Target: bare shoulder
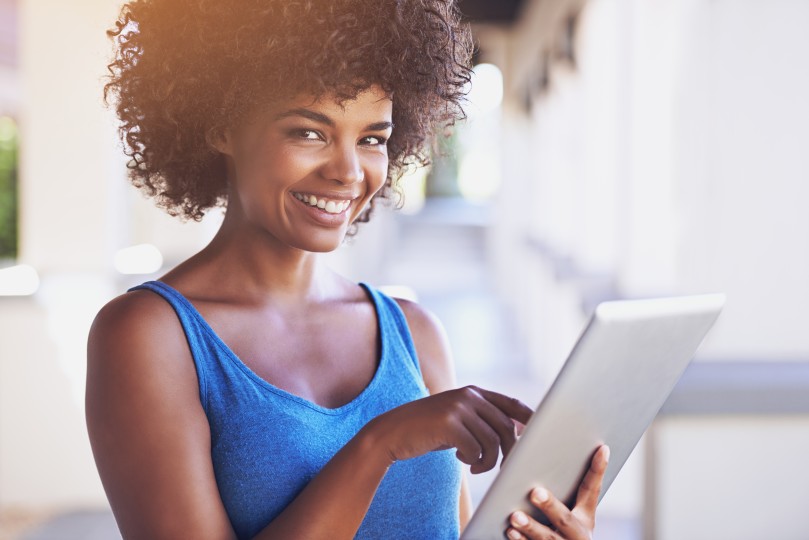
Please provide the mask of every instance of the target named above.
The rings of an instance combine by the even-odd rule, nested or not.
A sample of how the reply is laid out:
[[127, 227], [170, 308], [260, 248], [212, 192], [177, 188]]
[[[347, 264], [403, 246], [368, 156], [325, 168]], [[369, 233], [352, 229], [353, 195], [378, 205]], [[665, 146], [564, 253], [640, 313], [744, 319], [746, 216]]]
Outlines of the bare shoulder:
[[[93, 322], [88, 338], [86, 407], [89, 427], [111, 413], [110, 406], [114, 404], [125, 408], [136, 395], [151, 395], [178, 405], [181, 401], [198, 400], [198, 380], [181, 324], [170, 304], [152, 291], [140, 290], [123, 294], [108, 302], [99, 312]], [[128, 410], [122, 414], [131, 414]]]
[[158, 295], [148, 290], [139, 290], [120, 295], [109, 302], [100, 310], [93, 322], [88, 338], [87, 356], [88, 360], [88, 384], [94, 381], [93, 377], [150, 377], [159, 373], [163, 380], [170, 380], [172, 384], [197, 385], [196, 374], [181, 324], [171, 305]]
[[[90, 330], [87, 354], [86, 420], [96, 465], [116, 519], [124, 537], [151, 538], [231, 538], [232, 532], [217, 490], [210, 457], [210, 431], [199, 396], [199, 385], [190, 351], [181, 325], [173, 309], [164, 299], [150, 291], [133, 291], [113, 299], [100, 310]], [[174, 509], [170, 514], [164, 510], [170, 507]]]
[[425, 383], [432, 394], [453, 388], [456, 386], [453, 362], [448, 338], [442, 324], [436, 315], [416, 302], [398, 298], [394, 298], [405, 315], [416, 349]]
[[[182, 329], [172, 307], [163, 299], [150, 291], [139, 290], [120, 295], [107, 303], [99, 312], [93, 322], [88, 341], [90, 347], [108, 347], [124, 349], [134, 341], [141, 341], [145, 337], [158, 338], [181, 335]], [[144, 346], [149, 343], [139, 343]]]

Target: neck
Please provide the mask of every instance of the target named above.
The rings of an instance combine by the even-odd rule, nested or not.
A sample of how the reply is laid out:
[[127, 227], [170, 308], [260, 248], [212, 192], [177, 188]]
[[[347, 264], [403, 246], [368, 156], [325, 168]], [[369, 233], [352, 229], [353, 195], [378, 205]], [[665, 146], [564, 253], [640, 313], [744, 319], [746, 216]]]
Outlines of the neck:
[[231, 297], [239, 297], [253, 301], [271, 300], [275, 303], [292, 305], [326, 296], [329, 283], [333, 283], [333, 275], [319, 260], [317, 254], [286, 245], [266, 232], [243, 219], [229, 208], [221, 227], [209, 245], [194, 258], [196, 263], [210, 272], [208, 283], [216, 283], [218, 291]]

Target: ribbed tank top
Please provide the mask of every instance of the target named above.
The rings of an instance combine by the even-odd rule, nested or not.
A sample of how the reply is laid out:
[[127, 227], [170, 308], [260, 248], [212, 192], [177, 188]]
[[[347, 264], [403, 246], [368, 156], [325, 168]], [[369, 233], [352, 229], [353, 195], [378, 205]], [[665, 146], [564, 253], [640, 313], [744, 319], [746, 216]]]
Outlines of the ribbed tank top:
[[[412, 339], [403, 312], [394, 300], [364, 283], [360, 284], [373, 302], [376, 311], [381, 350], [375, 375], [366, 388], [349, 403], [334, 409], [326, 408], [276, 387], [254, 374], [218, 336], [189, 301], [176, 290], [159, 281], [150, 281], [128, 290], [146, 289], [157, 293], [170, 303], [182, 324], [195, 364], [201, 402], [210, 424], [213, 469], [223, 504], [239, 539], [252, 538], [282, 511], [333, 456], [342, 447], [371, 419], [397, 406], [428, 395], [421, 373]], [[457, 539], [459, 534], [458, 509], [461, 469], [453, 450], [445, 450], [394, 463], [383, 479], [355, 538], [362, 539]], [[332, 496], [340, 497], [339, 489]]]

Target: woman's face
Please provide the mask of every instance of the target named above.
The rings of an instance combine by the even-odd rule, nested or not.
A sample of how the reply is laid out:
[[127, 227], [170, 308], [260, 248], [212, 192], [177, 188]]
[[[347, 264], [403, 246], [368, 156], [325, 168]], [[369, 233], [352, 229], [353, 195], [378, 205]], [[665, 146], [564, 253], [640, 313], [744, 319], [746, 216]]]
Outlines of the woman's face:
[[265, 108], [242, 125], [228, 132], [218, 147], [227, 157], [231, 190], [228, 213], [235, 212], [244, 223], [262, 229], [286, 245], [312, 252], [332, 251], [340, 245], [350, 224], [357, 218], [373, 196], [384, 184], [388, 169], [387, 142], [392, 130], [392, 101], [378, 86], [372, 86], [352, 100], [339, 105], [329, 95], [315, 102], [310, 96], [303, 96]]

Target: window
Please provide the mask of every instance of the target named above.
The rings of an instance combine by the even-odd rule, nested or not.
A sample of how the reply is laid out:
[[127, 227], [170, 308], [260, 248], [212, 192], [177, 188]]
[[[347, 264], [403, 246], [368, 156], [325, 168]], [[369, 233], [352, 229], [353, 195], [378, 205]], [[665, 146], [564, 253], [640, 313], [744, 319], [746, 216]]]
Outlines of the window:
[[0, 260], [7, 259], [16, 259], [18, 247], [17, 241], [18, 233], [18, 184], [17, 180], [18, 172], [18, 132], [16, 123], [10, 116], [0, 116]]

